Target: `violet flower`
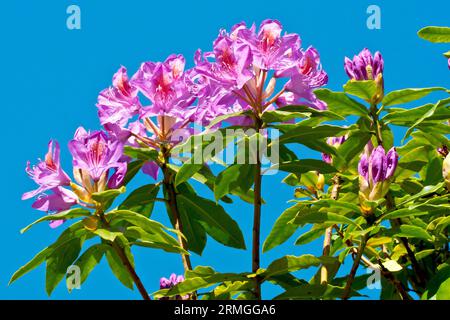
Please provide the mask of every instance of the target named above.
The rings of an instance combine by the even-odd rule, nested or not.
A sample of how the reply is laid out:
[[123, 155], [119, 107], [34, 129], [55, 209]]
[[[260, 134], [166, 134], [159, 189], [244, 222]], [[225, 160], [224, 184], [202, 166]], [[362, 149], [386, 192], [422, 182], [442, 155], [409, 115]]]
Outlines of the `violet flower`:
[[[128, 89], [126, 91], [131, 100], [120, 101], [111, 95], [106, 98], [110, 99], [102, 104], [117, 110], [106, 115], [102, 121], [103, 126], [110, 134], [115, 136], [126, 145], [137, 147], [148, 147], [159, 149], [160, 144], [166, 144], [173, 145], [184, 139], [192, 133], [188, 125], [196, 120], [194, 116], [195, 111], [193, 104], [197, 97], [192, 82], [185, 71], [185, 58], [181, 55], [171, 55], [163, 62], [144, 62], [129, 82], [122, 69], [122, 81]], [[143, 165], [143, 172], [157, 179], [158, 169], [157, 163], [149, 162]], [[139, 91], [152, 103], [148, 106], [141, 106], [138, 95]], [[99, 102], [99, 114], [104, 113]]]
[[[31, 168], [28, 162], [26, 169], [30, 177], [39, 185], [38, 189], [26, 193], [22, 196], [23, 200], [38, 196], [31, 207], [52, 214], [68, 210], [77, 204], [89, 208], [94, 208], [95, 204], [91, 197], [92, 193], [101, 192], [110, 189], [118, 188], [123, 182], [127, 169], [127, 158], [123, 154], [123, 142], [114, 135], [109, 135], [102, 131], [89, 132], [80, 126], [76, 132], [74, 138], [69, 144], [69, 149], [73, 156], [73, 164], [74, 182], [62, 169], [60, 163], [60, 152], [59, 143], [50, 140], [48, 152], [45, 157], [45, 161], [41, 161], [35, 166]], [[50, 222], [51, 227], [59, 226], [63, 221], [59, 220]]]
[[69, 149], [73, 157], [74, 174], [76, 181], [82, 185], [88, 192], [98, 192], [103, 191], [107, 188], [117, 188], [122, 182], [125, 176], [127, 169], [127, 162], [123, 155], [123, 143], [112, 135], [108, 135], [103, 131], [98, 131], [88, 132], [83, 127], [79, 127], [76, 132], [73, 140], [69, 142]]
[[138, 92], [137, 88], [131, 84], [128, 78], [126, 67], [122, 67], [113, 75], [113, 87], [102, 90], [99, 96], [97, 105], [99, 118], [102, 125], [110, 123], [118, 124], [124, 126], [130, 119], [138, 114], [141, 107], [138, 96], [137, 97]]
[[347, 57], [345, 57], [344, 64], [344, 68], [346, 72], [350, 79], [357, 80], [373, 80], [383, 73], [384, 63], [381, 53], [377, 51], [373, 56], [370, 51], [365, 47], [359, 54], [354, 56], [352, 61]]
[[[275, 104], [279, 107], [294, 103], [307, 105], [319, 109], [327, 108], [325, 103], [318, 100], [314, 94], [313, 90], [326, 84], [328, 75], [321, 69], [319, 56], [315, 48], [309, 48], [305, 51], [302, 50], [299, 36], [295, 34], [288, 34], [282, 35], [282, 26], [277, 20], [264, 20], [257, 31], [254, 25], [249, 28], [243, 23], [234, 25], [229, 33], [222, 29], [213, 45], [213, 51], [202, 54], [198, 51], [195, 57], [196, 66], [193, 71], [191, 78], [198, 88], [198, 107], [197, 112], [209, 118], [214, 118], [221, 115], [250, 110], [259, 114], [267, 110], [273, 109]], [[250, 117], [242, 117], [234, 124], [249, 125], [253, 123]], [[281, 77], [286, 79], [281, 91], [275, 94], [276, 83]]]
[[[337, 137], [329, 137], [327, 140], [327, 144], [336, 148], [337, 148], [345, 142], [347, 138], [347, 135], [343, 135], [345, 136]], [[328, 154], [322, 153], [322, 160], [327, 163], [331, 164], [332, 162], [332, 156]]]
[[384, 61], [381, 55], [378, 51], [372, 56], [371, 52], [365, 47], [358, 55], [353, 57], [353, 60], [348, 59], [350, 58], [345, 57], [344, 62], [344, 68], [347, 74], [352, 81], [374, 80], [377, 88], [375, 94], [366, 101], [372, 104], [377, 104], [381, 102], [384, 96], [384, 82], [383, 75]]
[[[184, 281], [184, 276], [180, 275], [176, 275], [175, 273], [172, 273], [169, 279], [162, 277], [160, 280], [160, 289], [169, 289], [180, 283]], [[175, 296], [176, 301], [177, 300], [187, 300], [189, 299], [189, 295], [184, 295], [186, 296]], [[160, 298], [160, 300], [169, 300], [169, 298]]]
[[30, 162], [27, 163], [26, 171], [32, 180], [33, 179], [39, 186], [37, 189], [23, 194], [22, 199], [23, 200], [29, 199], [41, 193], [59, 186], [66, 186], [70, 184], [71, 180], [61, 167], [60, 160], [60, 147], [57, 141], [51, 140], [48, 145], [48, 151], [43, 161], [41, 160], [36, 166], [30, 167]]
[[388, 190], [396, 169], [398, 161], [398, 155], [394, 147], [389, 150], [386, 155], [384, 148], [381, 145], [369, 152], [367, 152], [362, 155], [358, 165], [358, 169], [360, 186], [360, 198], [363, 200], [376, 201], [384, 197]]
[[[28, 161], [26, 171], [30, 177], [39, 187], [35, 190], [23, 194], [22, 200], [29, 199], [38, 196], [32, 206], [33, 208], [50, 213], [57, 213], [68, 209], [77, 203], [77, 196], [68, 189], [63, 188], [63, 186], [68, 186], [72, 183], [69, 177], [63, 170], [60, 163], [60, 147], [57, 141], [51, 140], [48, 145], [48, 151], [43, 162], [42, 160], [35, 166], [31, 167]], [[56, 227], [63, 222], [59, 220], [50, 222], [50, 227]]]

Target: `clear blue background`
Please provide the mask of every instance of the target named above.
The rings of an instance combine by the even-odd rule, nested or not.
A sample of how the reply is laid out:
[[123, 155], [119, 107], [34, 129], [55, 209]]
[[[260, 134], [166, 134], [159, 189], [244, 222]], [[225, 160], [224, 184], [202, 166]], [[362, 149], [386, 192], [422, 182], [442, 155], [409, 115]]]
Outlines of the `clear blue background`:
[[[94, 129], [99, 127], [95, 105], [99, 91], [110, 85], [112, 75], [122, 64], [133, 73], [142, 61], [163, 59], [171, 53], [183, 53], [192, 67], [192, 56], [197, 47], [208, 51], [220, 28], [229, 28], [235, 23], [242, 21], [259, 23], [265, 18], [275, 18], [281, 21], [286, 31], [300, 34], [304, 47], [314, 45], [320, 52], [324, 68], [329, 74], [329, 88], [339, 90], [347, 79], [343, 70], [343, 57], [355, 54], [365, 47], [382, 52], [385, 62], [385, 81], [387, 90], [409, 87], [449, 86], [449, 71], [442, 53], [450, 49], [448, 46], [428, 43], [416, 37], [416, 31], [426, 25], [449, 25], [450, 1], [302, 1], [298, 0], [270, 1], [108, 1], [104, 0], [40, 1], [3, 1], [0, 5], [1, 62], [2, 72], [0, 79], [2, 121], [1, 192], [1, 231], [0, 299], [47, 299], [44, 288], [44, 266], [39, 267], [8, 288], [7, 284], [12, 273], [57, 237], [61, 229], [52, 230], [45, 224], [39, 225], [23, 235], [19, 235], [19, 229], [42, 215], [30, 207], [32, 201], [20, 202], [21, 194], [35, 187], [24, 172], [25, 162], [43, 156], [50, 137], [59, 140], [63, 147], [62, 157], [65, 168], [70, 168], [70, 159], [66, 145], [79, 125]], [[140, 299], [138, 292], [126, 289], [113, 277], [104, 260], [80, 289], [69, 294], [62, 283], [51, 297], [57, 299]], [[138, 273], [150, 292], [157, 290], [159, 277], [182, 272], [179, 256], [148, 249], [135, 250]], [[250, 252], [226, 248], [209, 239], [203, 257], [193, 256], [193, 265], [210, 265], [223, 272], [249, 271], [251, 267]], [[292, 198], [293, 188], [280, 184], [283, 174], [265, 178], [264, 197], [268, 203], [263, 210], [262, 239], [266, 237], [279, 214], [288, 206], [287, 201]], [[307, 246], [295, 247], [292, 240], [262, 256], [262, 263], [264, 267], [271, 261], [286, 254], [320, 253], [321, 240]], [[227, 210], [239, 223], [246, 236], [247, 246], [251, 244], [251, 207], [237, 200], [234, 205], [227, 206]], [[382, 14], [382, 30], [369, 30], [366, 26], [366, 10], [369, 4], [379, 4]], [[66, 29], [66, 8], [71, 4], [80, 5], [82, 15], [82, 30]], [[158, 207], [153, 217], [167, 224], [166, 213]], [[265, 287], [265, 297], [269, 298], [280, 292], [277, 287]], [[132, 185], [136, 186], [149, 180], [141, 174]], [[379, 292], [374, 290], [365, 292], [371, 297], [377, 297]], [[299, 273], [307, 279], [312, 275], [312, 271]], [[317, 154], [304, 154], [303, 157], [317, 157]]]

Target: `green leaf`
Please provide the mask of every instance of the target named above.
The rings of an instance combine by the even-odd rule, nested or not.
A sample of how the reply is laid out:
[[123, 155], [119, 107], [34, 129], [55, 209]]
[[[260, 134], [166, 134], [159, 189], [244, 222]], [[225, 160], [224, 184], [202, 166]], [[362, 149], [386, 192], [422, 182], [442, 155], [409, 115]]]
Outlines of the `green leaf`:
[[51, 253], [47, 260], [46, 273], [46, 293], [50, 296], [53, 291], [66, 274], [68, 267], [72, 265], [77, 258], [81, 250], [82, 244], [85, 239], [79, 238], [75, 238], [58, 247]]
[[179, 295], [182, 296], [193, 292], [200, 289], [209, 287], [215, 284], [220, 283], [227, 281], [248, 281], [248, 279], [245, 275], [230, 273], [218, 273], [213, 271], [213, 273], [200, 274], [199, 276], [191, 276], [167, 291], [159, 291], [154, 294], [155, 298], [158, 298], [162, 296], [175, 296]]
[[448, 27], [431, 26], [427, 26], [418, 31], [418, 36], [421, 38], [434, 43], [449, 43], [450, 41], [450, 28]]
[[414, 201], [422, 197], [426, 197], [427, 196], [435, 193], [444, 187], [445, 184], [446, 183], [442, 182], [435, 185], [431, 185], [423, 187], [423, 189], [419, 192], [411, 196], [404, 198], [401, 202], [397, 204], [397, 207], [399, 207]]
[[[308, 114], [308, 118], [309, 117], [315, 118], [314, 117], [320, 118], [326, 120], [342, 120], [346, 119], [339, 114], [328, 110], [317, 110], [305, 105], [288, 105], [277, 109], [279, 111], [287, 112], [304, 114]], [[263, 118], [264, 116], [265, 112], [264, 114], [263, 112]]]
[[21, 267], [14, 273], [9, 282], [8, 285], [10, 285], [18, 279], [20, 278], [40, 265], [44, 262], [45, 262], [49, 255], [53, 252], [54, 248], [50, 246], [44, 249], [33, 257], [30, 261], [23, 266]]
[[430, 241], [433, 241], [433, 238], [428, 232], [421, 228], [416, 226], [410, 225], [401, 225], [400, 228], [400, 232], [395, 235], [399, 237], [413, 238], [417, 238]]
[[295, 112], [279, 110], [269, 110], [271, 111], [266, 111], [263, 113], [261, 118], [264, 123], [286, 122], [287, 121], [294, 119], [301, 118], [308, 118], [309, 114], [305, 112]]
[[119, 195], [123, 194], [126, 190], [125, 186], [123, 186], [117, 189], [111, 189], [101, 192], [93, 193], [91, 197], [92, 197], [92, 199], [98, 202], [102, 205], [103, 209], [106, 210], [110, 207], [113, 202]]
[[439, 288], [436, 293], [436, 299], [439, 300], [450, 300], [450, 278], [447, 278], [439, 287]]
[[111, 241], [112, 242], [118, 237], [123, 234], [121, 232], [117, 232], [111, 231], [107, 229], [98, 228], [93, 231], [93, 233], [97, 235], [101, 238], [107, 241]]
[[429, 110], [420, 118], [409, 128], [408, 129], [403, 139], [404, 140], [408, 137], [409, 137], [413, 130], [417, 127], [424, 121], [432, 116], [434, 116], [433, 115], [439, 107], [445, 104], [450, 100], [446, 99], [445, 100], [441, 100], [439, 101]]
[[358, 97], [366, 101], [371, 101], [372, 99], [375, 95], [377, 91], [377, 86], [374, 80], [369, 80], [359, 81], [349, 80], [344, 86], [344, 92]]
[[240, 112], [231, 113], [227, 114], [217, 117], [210, 122], [207, 127], [207, 129], [213, 128], [215, 125], [227, 120], [231, 118], [243, 116], [251, 116], [253, 112], [249, 111], [238, 111]]
[[432, 92], [437, 91], [445, 91], [446, 89], [442, 87], [431, 87], [427, 88], [412, 88], [404, 89], [393, 91], [385, 95], [381, 103], [385, 106], [390, 106], [394, 105], [407, 103], [411, 101], [417, 100], [426, 96]]
[[180, 207], [184, 207], [189, 213], [195, 216], [196, 220], [200, 223], [207, 233], [217, 241], [227, 246], [228, 246], [240, 249], [245, 249], [245, 244], [243, 235], [236, 221], [231, 218], [220, 205], [217, 204], [213, 201], [208, 200], [195, 195], [186, 196], [182, 194], [178, 194], [177, 200]]
[[302, 245], [307, 244], [311, 242], [324, 235], [325, 229], [328, 227], [324, 225], [315, 225], [312, 229], [306, 232], [299, 236], [295, 242], [295, 245]]
[[[89, 248], [76, 260], [74, 264], [80, 268], [81, 274], [80, 280], [80, 284], [84, 283], [87, 278], [92, 271], [100, 262], [103, 256], [108, 249], [108, 246], [104, 244], [95, 244]], [[70, 279], [66, 277], [67, 281]]]
[[263, 245], [263, 252], [266, 252], [274, 248], [288, 240], [295, 232], [297, 230], [298, 226], [288, 223], [294, 219], [297, 214], [298, 210], [298, 204], [285, 210], [275, 222], [272, 229], [270, 233], [266, 239]]
[[189, 254], [188, 252], [181, 248], [177, 240], [171, 237], [161, 236], [161, 233], [149, 233], [145, 232], [142, 228], [134, 226], [130, 226], [125, 230], [124, 235], [128, 238], [126, 239], [131, 239], [130, 245], [136, 245], [145, 247], [161, 249], [167, 252], [176, 253]]
[[159, 184], [149, 184], [140, 187], [130, 193], [128, 197], [119, 205], [118, 210], [128, 210], [139, 213], [147, 217], [150, 217], [153, 210], [156, 199], [160, 188]]
[[129, 163], [127, 167], [127, 171], [123, 181], [123, 185], [125, 186], [132, 180], [142, 167], [144, 165], [145, 161], [140, 160], [136, 160]]
[[313, 141], [319, 139], [323, 139], [332, 136], [340, 136], [344, 134], [349, 131], [349, 128], [344, 128], [337, 126], [327, 125], [323, 125], [314, 127], [310, 127], [301, 125], [295, 125], [292, 129], [288, 131], [284, 134], [279, 137], [279, 143], [301, 143], [307, 145]]
[[107, 249], [106, 254], [107, 261], [113, 273], [116, 277], [123, 285], [132, 290], [134, 289], [134, 283], [132, 278], [128, 271], [124, 265], [116, 251], [112, 247], [108, 247], [108, 251]]
[[342, 215], [330, 212], [311, 210], [306, 210], [306, 212], [301, 210], [294, 220], [293, 223], [300, 225], [303, 225], [307, 223], [323, 223], [327, 222], [332, 223], [340, 223], [352, 225], [358, 225], [354, 221]]
[[107, 213], [106, 216], [108, 218], [111, 225], [121, 221], [126, 221], [136, 226], [139, 226], [147, 232], [152, 233], [159, 232], [163, 229], [172, 231], [174, 230], [169, 229], [160, 223], [150, 219], [138, 213], [128, 210], [114, 210]]
[[34, 269], [48, 259], [53, 252], [60, 247], [64, 246], [75, 238], [76, 239], [87, 238], [87, 234], [81, 222], [76, 222], [65, 230], [52, 245], [49, 246], [40, 252], [31, 260], [26, 264], [17, 270], [13, 275], [10, 280], [9, 284], [11, 284], [15, 281], [21, 277]]
[[320, 160], [310, 159], [303, 159], [301, 160], [297, 160], [289, 162], [281, 163], [274, 166], [283, 171], [299, 175], [311, 171], [318, 171], [323, 174], [332, 173], [336, 172], [336, 168], [329, 164], [325, 162]]
[[138, 160], [147, 161], [155, 160], [157, 159], [159, 154], [157, 150], [150, 148], [138, 148], [130, 146], [125, 146], [124, 149], [124, 154], [130, 157]]
[[[337, 148], [338, 155], [345, 161], [345, 165], [348, 166], [349, 162], [362, 152], [368, 141], [371, 139], [372, 135], [368, 132], [360, 131], [359, 130], [351, 133], [344, 143]], [[333, 159], [333, 163], [340, 160], [338, 159]]]
[[268, 267], [261, 275], [264, 279], [268, 279], [274, 276], [309, 268], [313, 266], [317, 267], [322, 264], [326, 264], [331, 263], [331, 261], [336, 259], [328, 257], [316, 257], [310, 254], [306, 254], [301, 256], [293, 256], [291, 255], [285, 256], [272, 262]]
[[368, 109], [363, 105], [353, 99], [349, 97], [343, 92], [334, 92], [328, 89], [318, 89], [314, 91], [314, 92], [319, 99], [326, 102], [329, 110], [343, 116], [353, 115], [360, 116], [368, 116]]
[[[106, 214], [107, 219], [111, 218], [110, 219], [111, 227], [118, 223], [122, 221], [126, 221], [130, 223], [135, 226], [142, 228], [145, 232], [156, 235], [160, 237], [167, 243], [173, 243], [174, 240], [173, 237], [166, 233], [165, 230], [167, 230], [176, 233], [180, 233], [177, 231], [166, 227], [160, 223], [150, 219], [138, 213], [132, 211], [126, 210], [115, 210]], [[117, 237], [121, 234], [116, 234]]]
[[253, 183], [254, 174], [255, 170], [255, 166], [247, 164], [233, 164], [221, 172], [217, 177], [214, 184], [214, 193], [216, 201], [220, 199], [238, 188], [244, 192], [248, 191]]
[[[304, 299], [308, 300], [321, 298], [324, 299], [334, 299], [342, 297], [344, 291], [344, 287], [338, 287], [327, 284], [304, 284], [297, 287], [291, 288], [287, 290], [283, 293], [275, 297], [274, 300], [288, 300], [292, 299], [294, 300], [298, 299], [300, 300]], [[354, 293], [350, 296], [361, 295]]]
[[207, 240], [206, 231], [202, 226], [191, 213], [187, 208], [180, 206], [178, 207], [183, 227], [183, 233], [187, 240], [188, 246], [189, 251], [191, 251], [200, 255], [201, 255], [206, 245]]
[[186, 182], [188, 180], [195, 174], [202, 169], [203, 165], [204, 164], [196, 164], [186, 163], [181, 166], [181, 167], [177, 173], [175, 179], [175, 186], [177, 186], [182, 183]]
[[439, 265], [435, 273], [427, 283], [427, 291], [423, 294], [422, 299], [429, 299], [438, 298], [437, 293], [440, 289], [441, 286], [445, 283], [445, 284], [440, 294], [441, 297], [448, 293], [448, 281], [450, 278], [450, 266], [448, 263], [444, 263]]
[[49, 215], [42, 217], [21, 230], [20, 232], [23, 233], [29, 230], [34, 225], [44, 221], [65, 220], [89, 216], [92, 214], [89, 210], [82, 208], [75, 208], [73, 209], [54, 214]]

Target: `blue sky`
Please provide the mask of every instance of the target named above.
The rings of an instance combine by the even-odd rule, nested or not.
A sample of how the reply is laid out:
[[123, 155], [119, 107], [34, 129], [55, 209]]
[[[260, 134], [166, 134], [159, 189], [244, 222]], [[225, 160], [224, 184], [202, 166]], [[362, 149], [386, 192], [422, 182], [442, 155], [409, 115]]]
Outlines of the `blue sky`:
[[[25, 162], [44, 156], [49, 138], [57, 139], [63, 147], [62, 158], [66, 168], [70, 167], [70, 156], [65, 146], [79, 125], [94, 129], [99, 127], [95, 105], [98, 92], [110, 84], [113, 73], [123, 64], [132, 72], [144, 61], [165, 59], [171, 53], [183, 53], [191, 67], [195, 49], [209, 50], [220, 28], [229, 28], [235, 23], [242, 21], [259, 23], [266, 18], [280, 19], [286, 31], [300, 34], [305, 48], [311, 44], [319, 50], [324, 69], [329, 73], [329, 89], [340, 90], [347, 79], [343, 69], [343, 56], [352, 56], [365, 47], [382, 52], [385, 62], [385, 83], [387, 91], [408, 87], [449, 86], [449, 71], [442, 53], [449, 50], [448, 46], [425, 42], [416, 36], [417, 30], [426, 25], [449, 25], [450, 2], [444, 0], [431, 2], [415, 1], [304, 1], [300, 0], [270, 1], [172, 1], [168, 2], [138, 1], [75, 0], [69, 1], [3, 1], [0, 5], [0, 31], [2, 42], [0, 53], [4, 73], [0, 80], [2, 96], [3, 128], [4, 140], [1, 161], [2, 174], [1, 195], [3, 228], [0, 237], [3, 246], [0, 268], [0, 299], [47, 299], [44, 288], [45, 274], [43, 265], [8, 288], [7, 284], [12, 273], [57, 237], [61, 229], [53, 230], [43, 223], [21, 236], [18, 230], [41, 215], [30, 207], [32, 202], [21, 202], [20, 195], [35, 187], [24, 172]], [[53, 299], [139, 299], [138, 291], [129, 291], [116, 280], [104, 260], [80, 289], [69, 294], [62, 284], [53, 293]], [[137, 249], [135, 253], [138, 272], [150, 292], [157, 290], [160, 277], [183, 272], [179, 256], [148, 249]], [[193, 265], [209, 265], [222, 272], [250, 271], [251, 265], [250, 252], [226, 248], [209, 239], [203, 257], [193, 256]], [[263, 196], [268, 204], [263, 207], [262, 239], [266, 237], [279, 214], [288, 207], [293, 191], [290, 187], [280, 184], [283, 174], [264, 178]], [[290, 241], [262, 256], [262, 266], [286, 254], [320, 253], [320, 241], [304, 247], [293, 247], [294, 236]], [[251, 206], [236, 200], [234, 204], [226, 206], [227, 211], [239, 222], [249, 248], [251, 241]], [[66, 26], [66, 9], [71, 3], [81, 7], [81, 30], [68, 30]], [[381, 7], [381, 30], [369, 30], [366, 26], [366, 9], [371, 3]], [[168, 224], [166, 214], [162, 207], [156, 207], [154, 218]], [[278, 288], [266, 286], [264, 297], [269, 298], [280, 292]], [[134, 187], [148, 182], [148, 178], [141, 174], [133, 183]], [[367, 291], [368, 296], [377, 297], [378, 291]], [[311, 276], [311, 271], [299, 274], [307, 279]], [[302, 157], [318, 157], [307, 151]], [[202, 188], [203, 195], [212, 196]]]

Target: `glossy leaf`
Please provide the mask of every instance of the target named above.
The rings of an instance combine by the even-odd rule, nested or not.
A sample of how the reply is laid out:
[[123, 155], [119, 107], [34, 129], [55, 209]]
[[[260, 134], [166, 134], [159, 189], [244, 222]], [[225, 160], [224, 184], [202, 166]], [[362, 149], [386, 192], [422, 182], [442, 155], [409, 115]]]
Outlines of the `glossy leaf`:
[[176, 197], [180, 207], [184, 207], [190, 214], [194, 215], [196, 219], [202, 226], [207, 233], [217, 241], [228, 246], [241, 249], [245, 249], [245, 245], [243, 235], [238, 225], [225, 211], [221, 206], [212, 201], [197, 196], [191, 195], [190, 197], [181, 194]]

